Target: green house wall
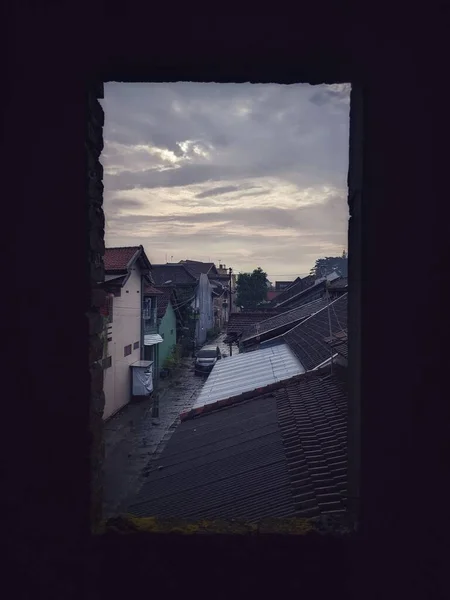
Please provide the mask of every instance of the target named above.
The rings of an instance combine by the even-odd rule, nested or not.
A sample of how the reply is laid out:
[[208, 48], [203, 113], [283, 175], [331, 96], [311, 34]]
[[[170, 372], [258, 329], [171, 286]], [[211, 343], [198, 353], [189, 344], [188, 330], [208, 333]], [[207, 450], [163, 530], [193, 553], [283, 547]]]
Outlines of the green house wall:
[[159, 369], [164, 368], [164, 363], [166, 359], [170, 354], [174, 345], [176, 344], [176, 316], [173, 308], [171, 302], [169, 303], [164, 316], [161, 320], [158, 331], [163, 338], [163, 342], [158, 345], [159, 355]]

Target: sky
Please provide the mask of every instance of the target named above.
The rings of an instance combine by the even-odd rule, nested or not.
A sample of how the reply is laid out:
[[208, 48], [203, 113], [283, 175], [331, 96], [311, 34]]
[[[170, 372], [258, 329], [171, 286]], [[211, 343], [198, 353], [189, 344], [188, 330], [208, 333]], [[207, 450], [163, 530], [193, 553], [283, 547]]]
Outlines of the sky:
[[107, 83], [102, 104], [105, 111], [104, 148], [101, 159], [104, 169], [104, 202], [106, 247], [142, 244], [150, 261], [156, 264], [187, 259], [227, 264], [236, 272], [247, 272], [261, 266], [272, 280], [290, 280], [309, 273], [318, 257], [341, 255], [347, 247], [348, 214], [347, 189], [350, 84], [312, 85], [182, 83], [152, 84]]

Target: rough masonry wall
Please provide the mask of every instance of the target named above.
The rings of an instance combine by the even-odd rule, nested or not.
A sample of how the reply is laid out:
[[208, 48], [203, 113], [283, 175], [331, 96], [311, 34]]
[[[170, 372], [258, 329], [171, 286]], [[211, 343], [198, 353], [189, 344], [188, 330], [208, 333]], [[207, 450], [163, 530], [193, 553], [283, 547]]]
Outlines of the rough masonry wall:
[[103, 369], [99, 361], [103, 354], [102, 328], [103, 324], [99, 309], [104, 304], [105, 292], [97, 285], [104, 280], [104, 230], [105, 222], [103, 208], [103, 168], [99, 160], [103, 147], [104, 112], [97, 98], [103, 97], [103, 83], [96, 89], [92, 88], [88, 90], [88, 113], [86, 139], [87, 171], [87, 225], [89, 233], [89, 246], [88, 250], [91, 288], [90, 308], [88, 313], [89, 325], [89, 362], [91, 378], [90, 425], [91, 492], [91, 522], [94, 527], [101, 519], [102, 495], [102, 463], [104, 456], [103, 427], [103, 414], [105, 399], [103, 388]]

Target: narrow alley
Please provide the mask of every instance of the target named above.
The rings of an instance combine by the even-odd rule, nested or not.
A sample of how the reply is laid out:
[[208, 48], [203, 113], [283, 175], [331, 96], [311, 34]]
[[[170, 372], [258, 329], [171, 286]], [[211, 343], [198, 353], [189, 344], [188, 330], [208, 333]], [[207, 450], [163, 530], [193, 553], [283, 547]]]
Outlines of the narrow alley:
[[[160, 381], [156, 394], [159, 406], [159, 414], [157, 418], [153, 417], [152, 400], [129, 404], [104, 424], [105, 458], [103, 468], [103, 517], [108, 518], [125, 512], [145, 480], [146, 473], [151, 464], [160, 454], [178, 425], [180, 413], [194, 403], [205, 381], [204, 377], [196, 376], [194, 372], [194, 359], [190, 356], [182, 359], [182, 364], [170, 379]], [[207, 343], [218, 345], [223, 355], [229, 355], [228, 347], [223, 341], [225, 334], [221, 334], [216, 340]]]

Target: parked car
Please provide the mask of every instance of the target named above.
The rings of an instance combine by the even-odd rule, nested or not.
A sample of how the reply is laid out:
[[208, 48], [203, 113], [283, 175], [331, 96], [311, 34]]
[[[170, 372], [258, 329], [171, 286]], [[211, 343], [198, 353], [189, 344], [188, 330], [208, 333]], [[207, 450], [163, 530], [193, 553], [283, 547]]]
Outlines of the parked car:
[[212, 369], [218, 360], [222, 358], [222, 356], [219, 347], [215, 346], [205, 346], [197, 352], [195, 363], [195, 374], [209, 373]]

